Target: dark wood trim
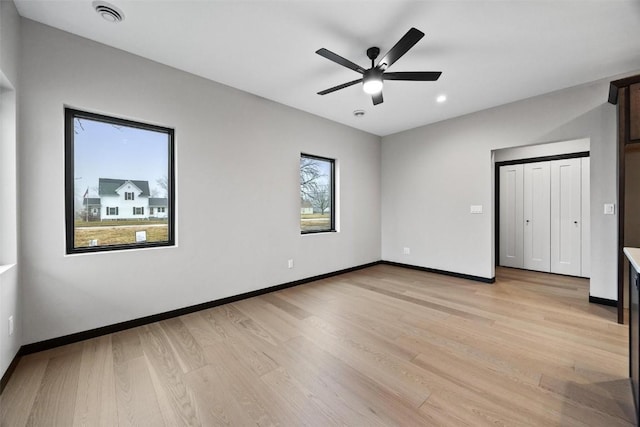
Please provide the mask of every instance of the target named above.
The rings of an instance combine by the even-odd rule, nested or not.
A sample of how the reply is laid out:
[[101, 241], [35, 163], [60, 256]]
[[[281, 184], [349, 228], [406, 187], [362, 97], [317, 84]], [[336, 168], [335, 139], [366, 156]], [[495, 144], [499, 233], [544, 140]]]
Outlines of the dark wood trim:
[[614, 105], [617, 105], [618, 99], [618, 87], [611, 82], [610, 84], [609, 91], [608, 102]]
[[257, 296], [304, 284], [315, 281], [358, 270], [380, 264], [380, 261], [374, 262], [337, 271], [302, 279], [253, 291], [216, 300], [190, 306], [123, 322], [42, 341], [22, 346], [19, 353], [22, 356], [77, 342], [128, 329], [176, 317]]
[[617, 320], [619, 324], [624, 324], [624, 318], [624, 241], [625, 203], [625, 149], [626, 133], [624, 127], [626, 120], [626, 114], [624, 106], [626, 104], [627, 88], [622, 87], [619, 91], [618, 99], [622, 102], [617, 106], [618, 128], [617, 134], [618, 138], [617, 163], [618, 199], [618, 248], [617, 279], [618, 283], [617, 290], [618, 295], [617, 314]]
[[563, 154], [521, 159], [504, 161], [500, 161], [495, 163], [496, 167], [520, 164], [533, 163], [546, 161], [563, 160], [577, 158], [590, 157], [590, 151], [584, 151], [583, 152], [579, 152]]
[[388, 261], [383, 260], [379, 263], [386, 265], [388, 265], [405, 268], [426, 272], [439, 274], [458, 278], [480, 282], [485, 283], [495, 283], [495, 277], [489, 278], [448, 271], [418, 266], [407, 264]]
[[636, 75], [634, 76], [625, 78], [617, 80], [610, 82], [608, 102], [615, 105], [618, 103], [619, 97], [619, 89], [629, 86], [633, 84], [640, 83], [640, 75]]
[[590, 295], [589, 298], [589, 302], [592, 303], [613, 307], [617, 307], [619, 301], [615, 300], [608, 299], [597, 297], [595, 297]]
[[626, 86], [625, 106], [624, 111], [625, 109], [625, 144], [631, 145], [632, 144], [636, 144], [640, 143], [640, 139], [631, 139], [631, 108], [632, 88], [630, 84], [627, 88]]
[[76, 333], [50, 339], [22, 346], [2, 378], [0, 385], [0, 393], [4, 389], [22, 356], [89, 339], [164, 320], [218, 306], [304, 284], [355, 271], [381, 264], [406, 268], [486, 283], [495, 283], [495, 277], [488, 278], [441, 270], [381, 260], [337, 271], [310, 277], [249, 292], [174, 310], [148, 316]]
[[14, 372], [19, 362], [21, 355], [21, 348], [16, 354], [5, 372], [0, 380], [0, 395], [3, 392], [10, 378]]

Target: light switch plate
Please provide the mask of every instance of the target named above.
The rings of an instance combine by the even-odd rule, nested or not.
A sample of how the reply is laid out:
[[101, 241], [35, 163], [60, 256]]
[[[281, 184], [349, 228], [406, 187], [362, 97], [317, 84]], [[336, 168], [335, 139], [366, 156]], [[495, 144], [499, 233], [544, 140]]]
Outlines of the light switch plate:
[[614, 215], [615, 213], [615, 204], [604, 204], [604, 214], [607, 215]]
[[470, 213], [473, 214], [482, 214], [483, 212], [483, 206], [481, 205], [471, 205], [470, 208]]

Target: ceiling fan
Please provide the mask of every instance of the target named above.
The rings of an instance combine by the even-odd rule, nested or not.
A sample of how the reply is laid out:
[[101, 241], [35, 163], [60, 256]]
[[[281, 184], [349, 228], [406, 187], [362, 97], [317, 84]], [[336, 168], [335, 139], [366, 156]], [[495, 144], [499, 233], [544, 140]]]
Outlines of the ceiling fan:
[[442, 72], [426, 71], [394, 72], [385, 72], [388, 68], [400, 58], [420, 40], [425, 34], [415, 28], [411, 28], [388, 52], [375, 66], [375, 61], [381, 50], [377, 47], [372, 47], [366, 50], [367, 56], [371, 61], [371, 68], [366, 69], [324, 48], [317, 50], [316, 53], [336, 63], [364, 75], [362, 78], [338, 85], [322, 91], [318, 92], [319, 95], [325, 95], [350, 86], [363, 82], [363, 90], [368, 94], [372, 95], [373, 104], [377, 105], [383, 102], [382, 89], [384, 80], [425, 81], [436, 81], [440, 76]]

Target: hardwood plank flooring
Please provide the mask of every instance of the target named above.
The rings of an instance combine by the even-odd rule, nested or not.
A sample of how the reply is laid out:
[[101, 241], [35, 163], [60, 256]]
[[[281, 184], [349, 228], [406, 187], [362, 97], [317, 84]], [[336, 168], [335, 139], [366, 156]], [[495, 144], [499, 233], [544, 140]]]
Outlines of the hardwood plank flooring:
[[498, 267], [496, 283], [491, 285], [387, 265], [377, 266], [23, 357], [0, 398], [1, 426], [205, 426], [232, 425], [331, 426], [335, 425], [372, 426], [630, 426], [636, 423], [628, 378], [628, 327], [616, 323], [616, 309], [588, 303], [588, 280]]

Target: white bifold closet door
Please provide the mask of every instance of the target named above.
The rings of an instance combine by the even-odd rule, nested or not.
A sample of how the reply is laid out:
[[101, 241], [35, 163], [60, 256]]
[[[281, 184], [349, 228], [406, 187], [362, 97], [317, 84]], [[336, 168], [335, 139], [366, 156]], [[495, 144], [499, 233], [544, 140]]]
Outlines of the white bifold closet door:
[[582, 181], [581, 170], [581, 159], [577, 158], [551, 162], [551, 271], [555, 273], [577, 276], [581, 275], [581, 266], [582, 248], [581, 244], [582, 220], [581, 185]]
[[524, 234], [523, 238], [524, 246], [524, 268], [527, 269], [547, 272], [551, 271], [551, 213], [550, 182], [550, 162], [529, 163], [524, 164]]
[[589, 157], [500, 166], [499, 255], [499, 263], [503, 266], [569, 275], [588, 277], [590, 272]]
[[523, 266], [523, 194], [523, 164], [519, 164], [500, 167], [500, 209], [499, 213], [500, 221], [499, 252], [499, 257], [500, 265], [509, 267], [522, 268]]

